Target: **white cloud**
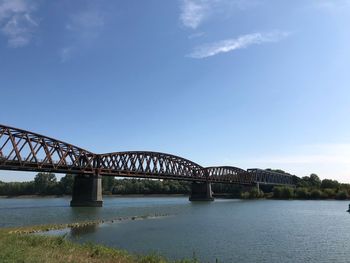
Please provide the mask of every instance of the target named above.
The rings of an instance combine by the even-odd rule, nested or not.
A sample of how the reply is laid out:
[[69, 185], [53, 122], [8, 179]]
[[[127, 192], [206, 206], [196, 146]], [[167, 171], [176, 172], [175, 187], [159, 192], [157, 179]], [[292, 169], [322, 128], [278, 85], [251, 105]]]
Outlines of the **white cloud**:
[[66, 24], [66, 29], [77, 32], [81, 34], [91, 33], [92, 31], [96, 31], [104, 25], [104, 16], [97, 10], [93, 9], [89, 9], [73, 15], [70, 17], [70, 21]]
[[7, 38], [9, 47], [14, 47], [12, 48], [27, 46], [25, 45], [29, 44], [38, 25], [38, 21], [33, 17], [36, 7], [32, 1], [18, 0], [0, 0], [0, 30], [3, 35]]
[[180, 20], [183, 25], [191, 29], [196, 29], [206, 20], [215, 14], [215, 15], [229, 13], [231, 14], [233, 10], [244, 10], [249, 8], [258, 4], [257, 0], [181, 0], [181, 4], [180, 9], [181, 9], [180, 16]]
[[264, 43], [271, 42], [277, 42], [291, 34], [287, 32], [274, 31], [269, 33], [258, 33], [243, 35], [237, 38], [229, 39], [207, 44], [202, 45], [195, 48], [192, 53], [187, 56], [198, 59], [200, 58], [204, 58], [216, 55], [221, 53], [225, 53], [239, 49], [245, 48], [251, 45]]
[[62, 48], [60, 52], [61, 62], [63, 63], [67, 61], [71, 58], [71, 55], [74, 49], [72, 48], [74, 47], [64, 47], [66, 48]]
[[183, 0], [182, 3], [181, 10], [180, 19], [184, 26], [194, 29], [196, 29], [202, 22], [207, 16], [210, 10], [210, 1], [204, 0]]
[[105, 19], [102, 13], [96, 8], [88, 8], [69, 17], [69, 20], [65, 26], [68, 33], [71, 34], [71, 43], [69, 43], [63, 48], [60, 51], [61, 62], [65, 62], [71, 59], [72, 55], [78, 50], [88, 47], [99, 35], [101, 30], [105, 24]]

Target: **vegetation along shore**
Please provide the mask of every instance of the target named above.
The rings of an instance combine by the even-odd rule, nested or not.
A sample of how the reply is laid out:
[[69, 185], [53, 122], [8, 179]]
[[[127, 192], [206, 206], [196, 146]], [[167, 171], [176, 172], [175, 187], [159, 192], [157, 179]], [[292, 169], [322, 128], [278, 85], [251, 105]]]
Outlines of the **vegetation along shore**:
[[[296, 188], [281, 186], [260, 185], [260, 189], [253, 187], [247, 187], [236, 185], [212, 184], [212, 191], [219, 196], [224, 193], [226, 197], [249, 199], [254, 198], [293, 199], [333, 199], [344, 200], [350, 198], [350, 184], [341, 183], [335, 180], [327, 179], [322, 180], [315, 174], [301, 178], [295, 177], [296, 184]], [[103, 194], [110, 195], [189, 195], [191, 188], [190, 182], [169, 180], [131, 179], [116, 179], [112, 177], [103, 177]], [[14, 197], [15, 196], [30, 196], [71, 195], [73, 186], [74, 176], [67, 174], [58, 181], [55, 174], [47, 173], [38, 173], [35, 177], [33, 181], [25, 182], [0, 182], [0, 196]], [[284, 172], [281, 170], [275, 170], [273, 171]]]
[[[71, 262], [92, 262], [97, 263], [102, 262], [145, 263], [156, 263], [179, 262], [185, 263], [198, 262], [196, 259], [184, 259], [176, 261], [169, 260], [157, 254], [143, 255], [139, 255], [131, 254], [123, 250], [103, 246], [90, 243], [82, 244], [74, 243], [65, 239], [65, 236], [56, 237], [52, 236], [28, 234], [36, 232], [45, 231], [49, 229], [59, 229], [67, 227], [66, 225], [51, 225], [49, 226], [36, 226], [11, 229], [0, 229], [0, 254], [1, 262], [15, 262], [38, 263], [43, 262], [47, 263], [54, 262], [62, 263]], [[79, 228], [80, 223], [72, 224]], [[88, 223], [84, 222], [83, 225]]]

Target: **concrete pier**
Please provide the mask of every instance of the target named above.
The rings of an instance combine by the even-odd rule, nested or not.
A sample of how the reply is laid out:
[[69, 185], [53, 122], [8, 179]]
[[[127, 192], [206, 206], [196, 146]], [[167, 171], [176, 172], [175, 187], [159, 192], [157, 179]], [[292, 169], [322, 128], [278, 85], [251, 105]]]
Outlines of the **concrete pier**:
[[189, 198], [189, 201], [214, 201], [214, 199], [212, 195], [213, 194], [211, 190], [211, 184], [207, 182], [193, 182], [191, 188], [191, 194]]
[[102, 199], [102, 180], [101, 176], [97, 175], [77, 175], [74, 179], [74, 183], [72, 197], [70, 204], [71, 207], [102, 207], [103, 202]]

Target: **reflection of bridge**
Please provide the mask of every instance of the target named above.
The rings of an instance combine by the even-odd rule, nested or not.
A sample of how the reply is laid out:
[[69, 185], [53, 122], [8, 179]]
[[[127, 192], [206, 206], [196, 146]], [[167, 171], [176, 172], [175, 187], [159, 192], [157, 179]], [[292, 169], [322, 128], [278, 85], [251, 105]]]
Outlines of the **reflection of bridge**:
[[102, 154], [96, 154], [70, 144], [45, 136], [16, 128], [0, 125], [0, 170], [34, 171], [39, 172], [65, 173], [76, 174], [71, 205], [82, 206], [102, 206], [101, 176], [110, 176], [167, 179], [193, 181], [190, 200], [199, 200], [203, 199], [212, 200], [212, 195], [210, 183], [221, 183], [247, 185], [263, 184], [282, 185], [294, 185], [294, 180], [292, 175], [257, 169], [244, 170], [239, 168], [227, 166], [219, 167], [209, 167], [205, 168], [189, 160], [176, 156], [164, 153], [140, 151], [126, 152], [118, 152]]

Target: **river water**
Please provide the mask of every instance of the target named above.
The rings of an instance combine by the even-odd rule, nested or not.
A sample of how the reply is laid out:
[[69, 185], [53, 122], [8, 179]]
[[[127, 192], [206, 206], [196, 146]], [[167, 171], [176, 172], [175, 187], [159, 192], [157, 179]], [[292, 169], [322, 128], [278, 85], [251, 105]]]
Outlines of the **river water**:
[[61, 234], [66, 233], [68, 238], [78, 242], [85, 242], [90, 241], [128, 250], [140, 254], [156, 252], [173, 259], [197, 257], [203, 262], [237, 262], [350, 262], [350, 214], [346, 213], [348, 202], [344, 201], [287, 201], [265, 200], [216, 200], [212, 202], [190, 203], [186, 197], [167, 197], [121, 198], [104, 198], [104, 208], [70, 208], [68, 198], [40, 198], [0, 199], [0, 226], [5, 227], [42, 224], [78, 222], [84, 220], [110, 220], [120, 217], [164, 215], [160, 217], [138, 220], [126, 220], [115, 223], [107, 222], [94, 227], [77, 230], [71, 229], [51, 232], [54, 234]]

